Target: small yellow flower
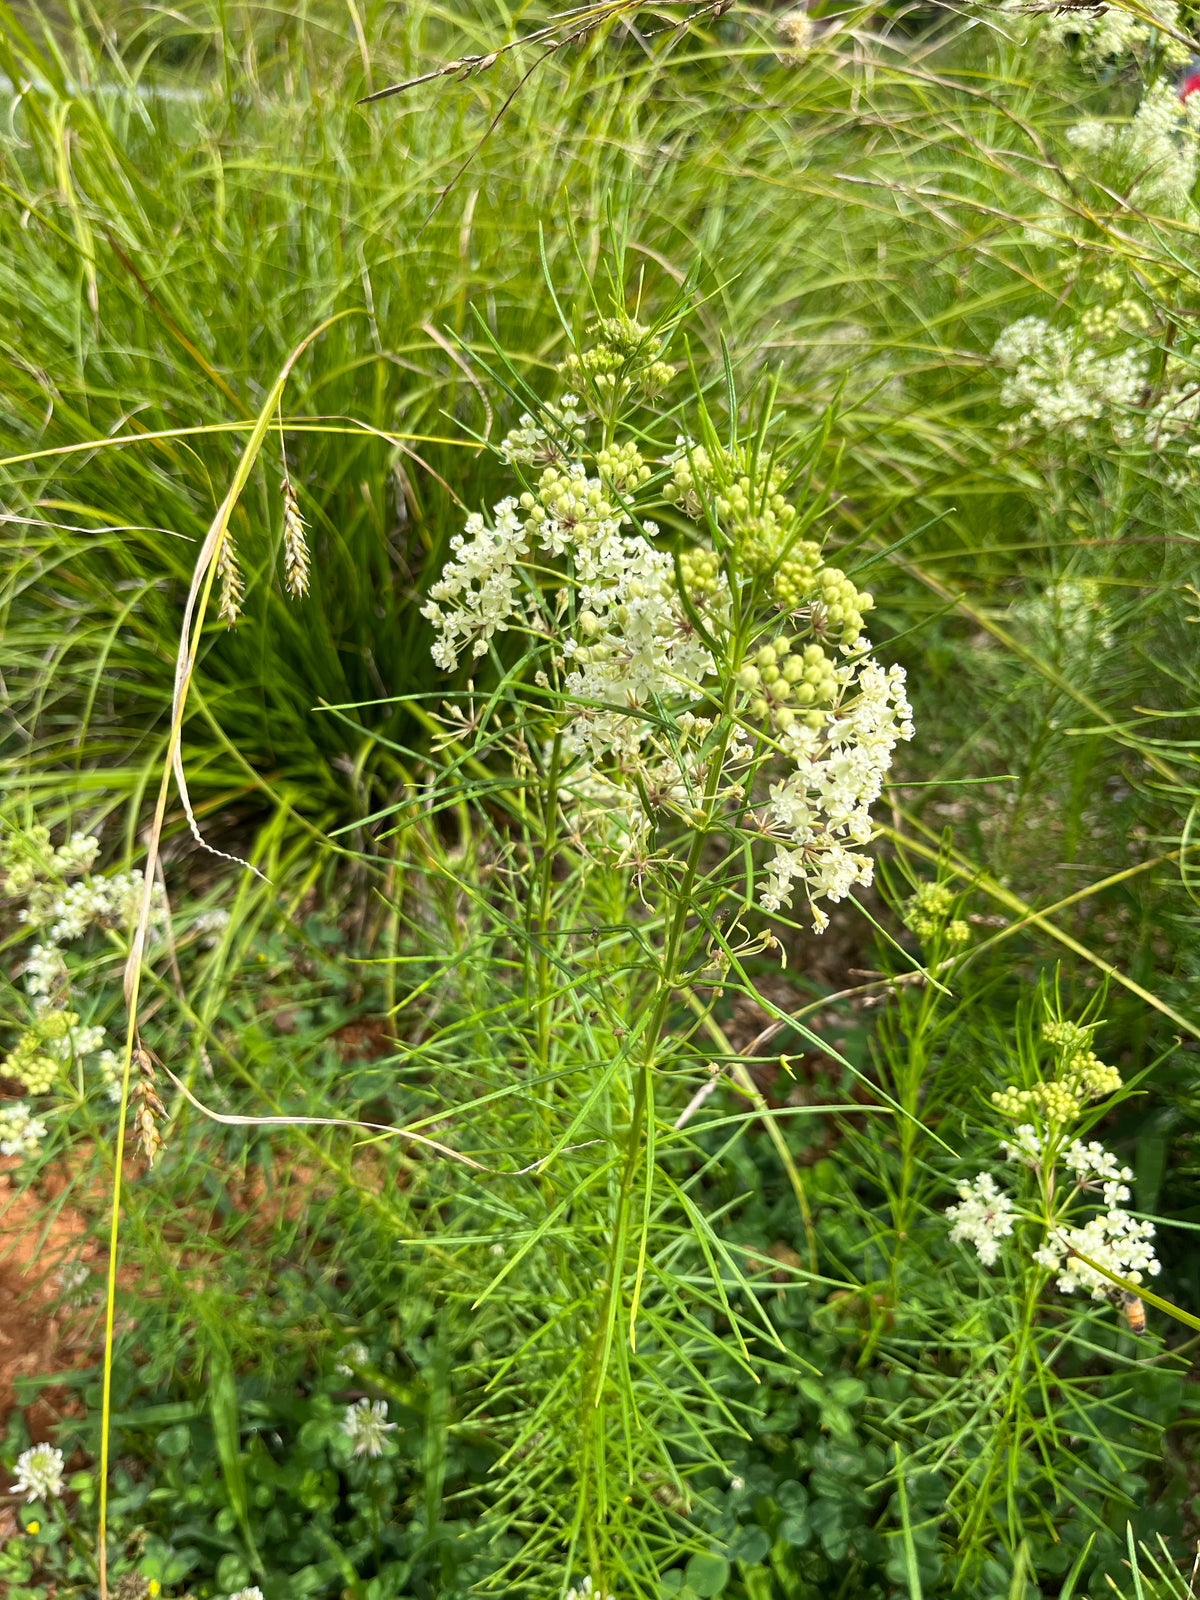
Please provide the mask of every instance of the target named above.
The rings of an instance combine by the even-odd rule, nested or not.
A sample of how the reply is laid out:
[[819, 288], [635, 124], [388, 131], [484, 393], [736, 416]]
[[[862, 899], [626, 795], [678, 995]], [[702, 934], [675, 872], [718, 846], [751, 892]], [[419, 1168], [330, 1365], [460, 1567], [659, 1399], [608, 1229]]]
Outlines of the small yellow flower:
[[40, 1523], [36, 1520], [32, 1520], [27, 1525], [25, 1530], [28, 1535], [35, 1536], [40, 1532]]
[[161, 1586], [158, 1580], [150, 1578], [147, 1592], [151, 1599], [159, 1595], [161, 1591]]

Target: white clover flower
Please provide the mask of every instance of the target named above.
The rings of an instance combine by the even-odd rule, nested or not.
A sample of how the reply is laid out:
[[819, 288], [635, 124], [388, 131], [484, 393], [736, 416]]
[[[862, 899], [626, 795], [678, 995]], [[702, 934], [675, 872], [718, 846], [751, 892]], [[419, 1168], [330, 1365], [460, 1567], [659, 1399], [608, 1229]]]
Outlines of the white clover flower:
[[63, 1489], [63, 1473], [64, 1459], [62, 1451], [47, 1444], [38, 1444], [23, 1452], [18, 1458], [16, 1466], [16, 1480], [9, 1493], [23, 1494], [27, 1502], [60, 1496]]
[[999, 1188], [989, 1173], [982, 1173], [971, 1183], [964, 1182], [959, 1185], [960, 1204], [947, 1208], [946, 1217], [954, 1222], [950, 1235], [951, 1242], [968, 1242], [974, 1246], [981, 1262], [990, 1267], [997, 1259], [1000, 1239], [1012, 1234], [1014, 1221], [1010, 1197]]
[[192, 930], [199, 935], [211, 935], [220, 933], [226, 928], [230, 920], [230, 912], [223, 908], [214, 908], [198, 914], [192, 921]]
[[41, 1141], [47, 1134], [46, 1123], [32, 1115], [30, 1106], [25, 1101], [19, 1101], [11, 1105], [0, 1108], [0, 1155], [6, 1156], [21, 1155], [36, 1155], [40, 1149]]
[[251, 1585], [231, 1594], [228, 1600], [264, 1600], [263, 1592], [257, 1585]]
[[373, 1458], [381, 1456], [386, 1433], [394, 1430], [396, 1425], [386, 1421], [387, 1415], [387, 1405], [385, 1401], [371, 1402], [364, 1398], [347, 1408], [346, 1414], [341, 1424], [341, 1430], [354, 1442], [354, 1455], [366, 1455]]

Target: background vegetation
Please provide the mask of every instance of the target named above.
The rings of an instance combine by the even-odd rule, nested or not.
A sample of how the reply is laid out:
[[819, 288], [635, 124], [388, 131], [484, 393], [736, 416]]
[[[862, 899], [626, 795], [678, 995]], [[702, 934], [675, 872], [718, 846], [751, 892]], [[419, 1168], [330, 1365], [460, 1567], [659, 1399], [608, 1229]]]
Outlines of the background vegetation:
[[[1157, 1312], [1136, 1341], [1106, 1305], [1061, 1299], [1029, 1347], [1014, 1342], [1015, 1288], [947, 1239], [955, 1183], [998, 1158], [986, 1100], [1029, 1051], [1041, 982], [1073, 1017], [1096, 1005], [1098, 1050], [1134, 1087], [1096, 1134], [1135, 1169], [1135, 1209], [1158, 1218], [1163, 1293], [1200, 1315], [1195, 875], [1194, 417], [1157, 432], [1141, 421], [1166, 394], [1188, 395], [1198, 213], [1069, 140], [1085, 116], [1123, 126], [1150, 85], [1174, 76], [1161, 29], [1112, 59], [1047, 41], [1027, 13], [855, 10], [822, 20], [810, 48], [782, 52], [776, 16], [743, 6], [722, 17], [636, 8], [548, 59], [503, 111], [528, 55], [360, 109], [360, 95], [524, 33], [546, 12], [347, 0], [265, 7], [186, 0], [175, 8], [0, 5], [6, 120], [0, 150], [4, 825], [99, 832], [105, 869], [137, 865], [168, 735], [172, 662], [195, 554], [286, 356], [325, 317], [348, 311], [301, 355], [282, 401], [288, 469], [313, 541], [312, 592], [302, 605], [280, 589], [280, 433], [270, 434], [231, 524], [248, 584], [240, 626], [204, 628], [183, 740], [191, 793], [207, 838], [260, 866], [260, 880], [193, 848], [181, 809], [169, 811], [163, 853], [177, 949], [150, 984], [142, 1032], [161, 1060], [217, 1111], [421, 1124], [484, 1159], [539, 1156], [571, 1121], [560, 1099], [532, 1133], [506, 1018], [522, 998], [498, 876], [512, 817], [485, 750], [438, 751], [439, 674], [419, 605], [465, 515], [512, 488], [494, 447], [590, 324], [589, 287], [612, 281], [653, 318], [688, 293], [681, 338], [714, 407], [724, 404], [724, 345], [744, 395], [769, 372], [790, 432], [831, 417], [816, 467], [830, 545], [874, 555], [875, 645], [908, 668], [918, 730], [881, 808], [880, 889], [866, 910], [844, 905], [822, 941], [796, 931], [714, 1007], [712, 1037], [662, 1096], [665, 1131], [716, 1059], [746, 1050], [792, 1171], [755, 1103], [723, 1085], [663, 1169], [690, 1202], [663, 1216], [658, 1260], [690, 1307], [689, 1337], [624, 1369], [643, 1441], [610, 1464], [616, 1593], [804, 1597], [1164, 1593], [1195, 1543], [1193, 1335]], [[609, 1216], [602, 1194], [563, 1209], [572, 1181], [481, 1180], [397, 1140], [362, 1144], [344, 1130], [215, 1125], [166, 1088], [165, 1153], [125, 1186], [114, 1396], [110, 1572], [134, 1593], [399, 1596], [562, 1595], [590, 1569], [561, 1531], [573, 1469], [560, 1378], [580, 1342]], [[62, 1446], [74, 1475], [59, 1510], [23, 1507], [0, 1567], [13, 1598], [93, 1592], [104, 1196], [112, 1182], [113, 1107], [84, 1080], [58, 1095], [40, 1154], [7, 1160], [12, 1197], [39, 1196], [31, 1228], [71, 1211], [85, 1220], [67, 1258], [42, 1251], [87, 1355], [48, 1383], [34, 1429]], [[1022, 426], [992, 345], [1024, 316], [1147, 363], [1147, 389], [1073, 427]], [[973, 931], [940, 990], [870, 984], [947, 953], [918, 943], [901, 916], [917, 881], [939, 878]], [[121, 1033], [118, 930], [82, 946], [76, 983], [91, 1022]], [[359, 1397], [386, 1402], [395, 1429], [379, 1459], [354, 1458], [340, 1420]], [[29, 930], [5, 907], [5, 1021], [23, 1027]], [[394, 829], [409, 784], [449, 765], [457, 787], [443, 814]], [[752, 1049], [777, 1007], [810, 1028]], [[20, 1409], [8, 1421], [6, 1468], [30, 1440]], [[759, 1343], [742, 1359], [733, 1329], [755, 1323]]]

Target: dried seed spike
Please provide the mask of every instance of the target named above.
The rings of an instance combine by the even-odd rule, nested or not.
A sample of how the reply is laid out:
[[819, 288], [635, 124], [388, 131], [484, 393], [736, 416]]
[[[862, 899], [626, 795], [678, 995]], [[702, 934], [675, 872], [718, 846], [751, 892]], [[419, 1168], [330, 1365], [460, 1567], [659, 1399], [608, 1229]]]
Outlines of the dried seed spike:
[[220, 581], [219, 615], [229, 629], [235, 626], [242, 608], [243, 584], [238, 565], [232, 536], [227, 533], [221, 545], [217, 558], [217, 575]]
[[163, 1147], [163, 1141], [158, 1129], [158, 1123], [166, 1118], [165, 1108], [157, 1092], [153, 1059], [140, 1041], [134, 1049], [133, 1062], [139, 1076], [131, 1091], [130, 1099], [134, 1107], [134, 1126], [149, 1168], [152, 1169]]
[[307, 592], [309, 583], [309, 554], [304, 523], [299, 510], [298, 499], [286, 473], [280, 485], [284, 498], [284, 548], [285, 586], [292, 597], [303, 598]]

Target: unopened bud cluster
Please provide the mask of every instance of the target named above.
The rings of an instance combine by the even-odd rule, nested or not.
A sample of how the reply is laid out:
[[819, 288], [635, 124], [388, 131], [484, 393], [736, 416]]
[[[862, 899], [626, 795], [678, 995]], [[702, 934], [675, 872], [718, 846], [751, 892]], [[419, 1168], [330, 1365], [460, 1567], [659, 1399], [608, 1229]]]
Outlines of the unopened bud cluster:
[[915, 893], [905, 904], [902, 911], [903, 922], [926, 944], [939, 938], [951, 945], [966, 944], [970, 938], [970, 928], [965, 920], [951, 918], [957, 896], [945, 885], [933, 882], [919, 884]]
[[1076, 1119], [1086, 1101], [1105, 1098], [1121, 1089], [1122, 1080], [1118, 1070], [1100, 1060], [1090, 1048], [1092, 1030], [1070, 1022], [1051, 1020], [1043, 1025], [1043, 1039], [1055, 1047], [1058, 1059], [1054, 1078], [1023, 1089], [1011, 1086], [992, 1095], [992, 1102], [1002, 1114], [1016, 1118], [1026, 1118], [1035, 1113], [1049, 1129], [1062, 1126]]
[[819, 543], [796, 536], [800, 513], [782, 491], [787, 477], [779, 467], [772, 467], [764, 482], [757, 484], [736, 452], [713, 452], [680, 438], [672, 462], [672, 478], [664, 487], [664, 497], [693, 521], [704, 521], [707, 507], [725, 538], [736, 547], [739, 566], [750, 576], [767, 580], [771, 596], [781, 609], [807, 620], [816, 639], [852, 650], [863, 633], [865, 616], [875, 607], [872, 594], [860, 591], [840, 568], [825, 565]]
[[665, 342], [639, 322], [623, 314], [600, 319], [595, 329], [599, 341], [585, 352], [569, 354], [557, 370], [572, 388], [584, 393], [593, 388], [604, 403], [622, 400], [636, 385], [646, 396], [653, 396], [666, 387], [675, 375], [673, 367], [659, 359]]
[[738, 683], [753, 696], [747, 708], [750, 717], [782, 727], [799, 720], [814, 729], [823, 724], [836, 697], [838, 686], [834, 665], [818, 643], [805, 644], [800, 637], [784, 634], [757, 651], [752, 661], [740, 669]]

